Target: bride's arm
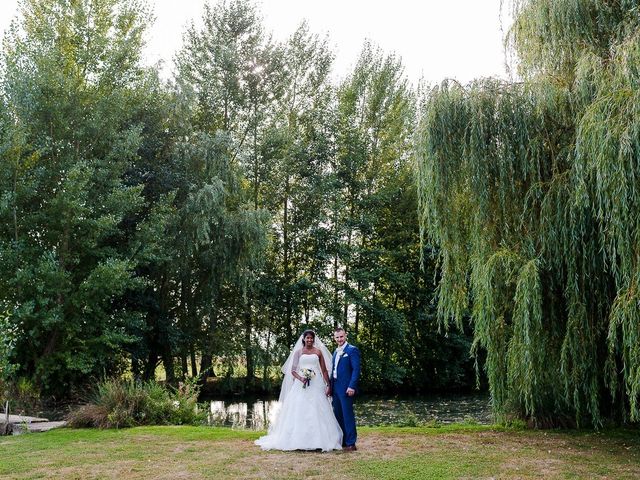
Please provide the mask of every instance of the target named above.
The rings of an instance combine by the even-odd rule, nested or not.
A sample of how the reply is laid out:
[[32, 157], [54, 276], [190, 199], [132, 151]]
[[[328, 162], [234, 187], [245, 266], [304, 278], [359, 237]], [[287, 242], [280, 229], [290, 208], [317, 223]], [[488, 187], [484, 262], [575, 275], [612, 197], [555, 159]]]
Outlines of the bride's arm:
[[301, 381], [303, 381], [303, 380], [301, 376], [298, 372], [298, 368], [300, 355], [300, 351], [297, 351], [294, 356], [294, 360], [293, 358], [291, 373], [293, 377]]
[[320, 351], [318, 349], [317, 354], [319, 358], [319, 359], [321, 370], [325, 383], [325, 385], [329, 386], [329, 377], [325, 363], [324, 357]]

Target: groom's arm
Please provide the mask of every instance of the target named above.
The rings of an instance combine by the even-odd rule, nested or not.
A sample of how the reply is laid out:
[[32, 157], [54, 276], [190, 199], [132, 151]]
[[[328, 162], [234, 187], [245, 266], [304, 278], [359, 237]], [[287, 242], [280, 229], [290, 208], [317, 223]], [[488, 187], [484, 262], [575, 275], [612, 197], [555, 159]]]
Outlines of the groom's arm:
[[352, 390], [357, 391], [359, 377], [361, 368], [360, 355], [359, 348], [355, 347], [350, 351], [349, 357], [352, 369], [352, 372], [349, 384], [349, 388], [354, 389]]

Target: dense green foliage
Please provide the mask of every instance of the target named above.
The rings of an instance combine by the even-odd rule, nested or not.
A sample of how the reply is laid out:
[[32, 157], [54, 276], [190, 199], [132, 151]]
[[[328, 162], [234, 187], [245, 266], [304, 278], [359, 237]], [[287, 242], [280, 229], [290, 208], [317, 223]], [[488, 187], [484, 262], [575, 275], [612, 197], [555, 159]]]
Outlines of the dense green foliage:
[[200, 24], [187, 27], [171, 81], [164, 81], [141, 61], [144, 33], [151, 14], [139, 0], [24, 0], [5, 42], [0, 70], [0, 309], [6, 334], [0, 343], [2, 378], [44, 395], [67, 396], [99, 379], [129, 371], [136, 380], [153, 380], [160, 365], [170, 385], [185, 377], [246, 376], [245, 388], [270, 388], [274, 371], [303, 327], [312, 326], [328, 341], [334, 325], [344, 324], [365, 355], [362, 385], [368, 390], [401, 389], [412, 391], [471, 387], [474, 382], [469, 337], [460, 333], [438, 334], [433, 302], [434, 265], [428, 260], [423, 271], [409, 146], [415, 125], [417, 96], [404, 76], [400, 60], [366, 44], [351, 74], [337, 84], [330, 78], [333, 55], [327, 39], [312, 33], [304, 22], [285, 42], [274, 42], [264, 30], [259, 12], [253, 2], [236, 0], [206, 5]]
[[133, 5], [120, 2], [115, 13], [116, 2], [97, 2], [91, 10], [86, 3], [25, 2], [20, 29], [14, 23], [5, 44], [2, 81], [3, 102], [10, 118], [2, 160], [1, 248], [0, 283], [4, 302], [12, 308], [11, 318], [19, 330], [15, 362], [46, 390], [64, 390], [90, 372], [118, 369], [121, 357], [113, 354], [132, 340], [131, 328], [140, 317], [111, 300], [142, 284], [134, 275], [135, 230], [125, 233], [120, 225], [128, 218], [138, 215], [143, 207], [142, 186], [128, 180], [127, 172], [141, 145], [141, 127], [135, 118], [142, 113], [152, 76], [137, 66], [146, 12]]
[[4, 332], [0, 338], [0, 404], [8, 397], [8, 389], [10, 385], [12, 377], [17, 366], [12, 363], [12, 356], [17, 338], [16, 326], [10, 320], [9, 312], [0, 313], [0, 331]]
[[420, 208], [423, 235], [439, 244], [442, 277], [439, 288], [438, 314], [443, 322], [471, 315], [477, 349], [486, 349], [486, 368], [494, 406], [499, 414], [515, 412], [539, 423], [583, 422], [600, 425], [606, 418], [640, 420], [640, 299], [638, 295], [640, 219], [639, 173], [640, 145], [639, 51], [640, 20], [637, 1], [610, 2], [591, 0], [533, 0], [512, 2], [515, 21], [507, 39], [523, 82], [481, 80], [464, 87], [449, 81], [434, 90], [426, 105], [417, 142]]
[[148, 425], [200, 425], [206, 421], [206, 410], [198, 410], [198, 388], [192, 383], [183, 384], [175, 390], [169, 391], [163, 386], [153, 381], [144, 383], [119, 380], [105, 380], [97, 384], [92, 400], [72, 411], [67, 417], [70, 426], [78, 428], [94, 427], [99, 428], [118, 428]]

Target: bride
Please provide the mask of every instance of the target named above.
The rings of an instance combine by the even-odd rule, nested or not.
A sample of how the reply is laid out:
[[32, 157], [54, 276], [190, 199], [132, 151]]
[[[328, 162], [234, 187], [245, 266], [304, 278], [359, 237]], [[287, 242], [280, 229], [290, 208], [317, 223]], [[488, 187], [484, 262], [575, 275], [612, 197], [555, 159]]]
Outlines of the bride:
[[331, 367], [331, 355], [326, 347], [313, 330], [305, 330], [294, 347], [283, 367], [284, 378], [279, 399], [280, 409], [277, 417], [266, 435], [254, 442], [264, 450], [321, 450], [326, 451], [342, 449], [342, 432], [333, 412], [330, 401], [327, 395], [329, 391], [329, 379], [327, 366]]

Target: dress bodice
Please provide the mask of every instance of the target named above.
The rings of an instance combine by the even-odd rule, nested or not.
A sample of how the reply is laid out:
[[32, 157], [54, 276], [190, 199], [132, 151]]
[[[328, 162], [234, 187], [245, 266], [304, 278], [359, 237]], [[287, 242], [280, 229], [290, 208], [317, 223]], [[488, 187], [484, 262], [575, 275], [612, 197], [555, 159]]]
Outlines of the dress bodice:
[[306, 354], [304, 353], [300, 355], [298, 366], [299, 370], [303, 368], [314, 370], [318, 374], [322, 373], [321, 372], [318, 354]]

